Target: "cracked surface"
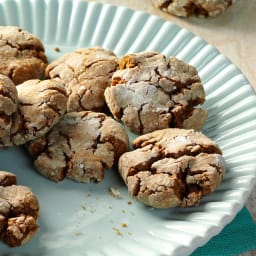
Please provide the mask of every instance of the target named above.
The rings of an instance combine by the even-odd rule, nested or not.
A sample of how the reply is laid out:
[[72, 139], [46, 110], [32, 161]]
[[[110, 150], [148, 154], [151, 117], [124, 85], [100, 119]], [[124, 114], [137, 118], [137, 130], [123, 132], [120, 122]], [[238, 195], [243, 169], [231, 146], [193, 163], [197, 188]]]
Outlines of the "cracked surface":
[[113, 74], [111, 87], [108, 87], [105, 92], [106, 101], [110, 110], [116, 119], [120, 120], [132, 131], [139, 134], [143, 134], [157, 130], [171, 127], [201, 130], [207, 117], [207, 111], [199, 108], [194, 108], [198, 105], [203, 103], [205, 99], [205, 93], [197, 72], [195, 68], [173, 57], [170, 58], [167, 63], [165, 56], [156, 52], [142, 52], [135, 54], [130, 54], [123, 57], [120, 62], [120, 69]]
[[208, 1], [202, 0], [152, 0], [152, 2], [155, 7], [160, 9], [173, 15], [183, 17], [188, 17], [193, 15], [203, 17], [214, 17], [219, 15], [223, 13], [230, 6], [236, 1], [234, 0], [206, 0]]
[[33, 80], [29, 80], [17, 86], [16, 87], [18, 94], [18, 107], [16, 112], [12, 116], [12, 122], [9, 134], [1, 138], [0, 142], [2, 146], [9, 146], [20, 145], [43, 135], [51, 129], [60, 119], [66, 112], [67, 99], [66, 92], [63, 86], [59, 81], [51, 80], [42, 80], [35, 79]]
[[15, 84], [19, 84], [29, 79], [42, 78], [44, 74], [47, 61], [44, 50], [44, 46], [38, 38], [24, 30], [18, 27], [12, 26], [0, 26], [0, 60], [1, 58], [0, 67], [0, 73], [7, 76], [12, 79]]
[[15, 112], [16, 112], [17, 108], [18, 97], [16, 87], [12, 80], [6, 76], [0, 74], [0, 139], [5, 136], [9, 136], [7, 135], [10, 134], [10, 130], [12, 125], [12, 117]]
[[44, 136], [36, 140], [29, 143], [28, 149], [33, 158], [36, 169], [43, 175], [54, 181], [61, 181], [66, 177], [79, 182], [100, 182], [104, 177], [105, 170], [111, 168], [115, 162], [117, 162], [121, 154], [128, 150], [128, 137], [123, 127], [118, 122], [102, 113], [98, 113], [89, 111], [75, 112], [67, 113], [61, 121], [48, 133]]
[[23, 245], [29, 241], [35, 235], [39, 228], [37, 222], [39, 215], [39, 204], [35, 196], [29, 188], [25, 186], [17, 185], [16, 182], [16, 176], [10, 172], [0, 171], [0, 239], [7, 244], [12, 247]]
[[85, 48], [77, 50], [74, 52], [66, 54], [59, 59], [50, 63], [46, 70], [46, 75], [51, 78], [61, 79], [64, 83], [69, 97], [68, 102], [67, 111], [70, 112], [74, 111], [93, 110], [95, 111], [102, 110], [105, 106], [104, 92], [106, 87], [110, 86], [112, 74], [118, 68], [118, 59], [112, 51], [98, 47], [92, 48]]
[[119, 160], [119, 171], [128, 188], [129, 194], [145, 204], [157, 208], [167, 208], [179, 206], [184, 207], [194, 206], [198, 204], [203, 196], [210, 193], [216, 189], [222, 181], [225, 170], [225, 163], [220, 149], [214, 142], [201, 133], [193, 130], [175, 129], [170, 128], [153, 132], [145, 135], [140, 136], [133, 141], [134, 150], [126, 153], [121, 156]]

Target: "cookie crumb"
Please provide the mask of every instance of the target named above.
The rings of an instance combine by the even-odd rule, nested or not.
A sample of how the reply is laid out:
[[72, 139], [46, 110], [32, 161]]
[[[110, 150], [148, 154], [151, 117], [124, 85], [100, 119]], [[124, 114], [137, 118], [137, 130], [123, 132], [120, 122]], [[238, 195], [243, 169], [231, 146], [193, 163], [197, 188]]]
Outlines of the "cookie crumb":
[[83, 210], [86, 210], [86, 208], [85, 204], [82, 204], [81, 207]]
[[127, 228], [129, 226], [125, 223], [123, 223], [120, 225], [124, 228]]
[[121, 197], [121, 193], [120, 192], [117, 188], [111, 187], [109, 189], [110, 194], [114, 197], [116, 198], [120, 198]]
[[55, 47], [54, 50], [56, 52], [60, 52], [60, 48], [59, 47]]
[[115, 231], [116, 235], [121, 236], [122, 236], [122, 234], [118, 228], [111, 228]]
[[76, 236], [80, 236], [84, 233], [80, 232], [75, 232], [74, 235]]
[[133, 203], [130, 201], [128, 201], [127, 204], [130, 205]]

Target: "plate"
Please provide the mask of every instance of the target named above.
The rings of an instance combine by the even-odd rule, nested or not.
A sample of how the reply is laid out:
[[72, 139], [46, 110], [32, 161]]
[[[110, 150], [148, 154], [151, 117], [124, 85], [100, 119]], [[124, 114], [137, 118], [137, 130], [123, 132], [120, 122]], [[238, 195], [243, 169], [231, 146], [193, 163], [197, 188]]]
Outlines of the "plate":
[[[44, 42], [49, 62], [65, 53], [81, 47], [100, 46], [111, 49], [119, 56], [127, 53], [148, 50], [160, 51], [168, 56], [173, 55], [195, 66], [198, 70], [207, 95], [204, 106], [209, 112], [209, 117], [203, 132], [218, 143], [223, 151], [228, 169], [222, 184], [215, 192], [203, 199], [199, 206], [185, 209], [154, 210], [131, 199], [127, 194], [126, 188], [115, 170], [108, 170], [104, 181], [99, 184], [81, 184], [66, 180], [57, 184], [46, 179], [35, 172], [32, 162], [23, 148], [12, 148], [0, 152], [0, 168], [17, 173], [19, 183], [30, 186], [41, 203], [40, 220], [40, 231], [32, 241], [23, 247], [11, 249], [0, 243], [1, 254], [16, 253], [23, 255], [65, 255], [80, 256], [84, 255], [103, 256], [124, 255], [128, 256], [137, 255], [157, 256], [164, 255], [188, 255], [198, 247], [203, 245], [215, 235], [221, 231], [225, 225], [231, 221], [243, 206], [255, 181], [256, 157], [256, 97], [247, 80], [233, 64], [213, 47], [187, 30], [157, 17], [122, 7], [118, 7], [96, 3], [88, 3], [78, 0], [0, 0], [0, 25], [18, 25], [38, 36]], [[111, 187], [117, 188], [121, 194], [121, 198], [115, 198], [108, 193]], [[61, 51], [56, 51], [57, 46]]]

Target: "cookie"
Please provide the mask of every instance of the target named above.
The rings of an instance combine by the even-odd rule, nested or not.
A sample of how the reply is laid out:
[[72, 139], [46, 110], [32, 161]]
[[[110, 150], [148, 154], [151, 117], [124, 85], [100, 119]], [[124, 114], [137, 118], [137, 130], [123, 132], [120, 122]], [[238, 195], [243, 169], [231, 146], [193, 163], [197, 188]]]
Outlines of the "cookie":
[[12, 124], [12, 118], [13, 114], [17, 111], [17, 107], [18, 97], [16, 87], [15, 85], [9, 77], [0, 74], [0, 126], [0, 140], [3, 136], [4, 137], [9, 135]]
[[193, 130], [179, 129], [172, 128], [168, 129], [160, 130], [148, 134], [137, 137], [133, 142], [134, 150], [123, 154], [119, 160], [119, 171], [128, 188], [129, 194], [143, 203], [152, 207], [159, 208], [167, 208], [179, 206], [184, 207], [194, 206], [198, 204], [202, 197], [212, 192], [218, 187], [222, 180], [225, 172], [225, 162], [220, 149], [216, 143], [201, 133]]
[[39, 229], [37, 222], [39, 217], [39, 205], [38, 201], [36, 197], [29, 188], [25, 186], [17, 185], [16, 180], [16, 176], [10, 172], [0, 171], [0, 239], [5, 243], [11, 247], [15, 247], [23, 245], [32, 239]]
[[201, 81], [195, 68], [172, 56], [167, 63], [165, 56], [156, 52], [140, 52], [142, 53], [130, 54], [123, 57], [120, 62], [120, 69], [113, 74], [111, 86], [106, 89], [105, 96], [107, 104], [111, 112], [116, 119], [121, 121], [132, 131], [139, 134], [143, 134], [170, 127], [192, 129], [200, 130], [203, 126], [207, 117], [207, 111], [196, 106], [203, 103], [205, 99], [205, 93]]
[[29, 33], [21, 28], [13, 26], [0, 26], [0, 60], [1, 58], [0, 67], [0, 73], [7, 76], [12, 79], [15, 84], [19, 84], [30, 79], [43, 78], [47, 62], [47, 58], [45, 54], [45, 50], [43, 45], [40, 40], [40, 39]]
[[59, 59], [52, 62], [46, 69], [46, 76], [51, 78], [60, 79], [64, 82], [69, 98], [67, 108], [68, 112], [88, 110], [92, 110], [96, 111], [103, 110], [105, 106], [104, 92], [106, 87], [110, 86], [112, 74], [118, 68], [118, 59], [112, 51], [97, 47], [92, 48], [85, 48], [77, 50], [74, 52], [66, 54]]
[[48, 133], [44, 136], [36, 140], [29, 143], [28, 150], [34, 159], [34, 164], [37, 170], [43, 175], [54, 181], [61, 181], [66, 177], [79, 182], [99, 182], [103, 180], [105, 170], [111, 168], [115, 162], [117, 162], [121, 154], [128, 150], [128, 137], [123, 127], [118, 122], [102, 113], [98, 113], [89, 111], [82, 111], [80, 112], [73, 112], [67, 113], [59, 123]]
[[18, 104], [17, 111], [12, 116], [12, 123], [10, 133], [0, 139], [0, 145], [10, 147], [8, 146], [22, 145], [29, 141], [37, 138], [43, 135], [51, 129], [62, 117], [66, 111], [67, 97], [65, 89], [59, 81], [51, 80], [42, 80], [35, 79], [33, 80], [29, 80], [17, 86], [16, 87], [18, 95]]
[[235, 1], [236, 0], [180, 0], [174, 0], [170, 1], [166, 0], [152, 0], [153, 5], [157, 8], [173, 15], [181, 17], [187, 17], [195, 15], [195, 16], [206, 17], [215, 17], [225, 12], [228, 7], [232, 5]]

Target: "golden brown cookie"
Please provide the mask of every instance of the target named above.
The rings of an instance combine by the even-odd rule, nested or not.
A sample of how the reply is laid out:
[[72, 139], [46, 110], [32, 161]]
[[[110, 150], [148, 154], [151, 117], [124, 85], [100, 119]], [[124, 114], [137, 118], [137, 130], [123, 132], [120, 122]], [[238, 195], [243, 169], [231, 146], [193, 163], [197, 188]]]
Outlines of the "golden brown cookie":
[[7, 244], [12, 247], [23, 245], [33, 238], [39, 228], [37, 223], [39, 215], [39, 204], [37, 199], [30, 189], [28, 187], [19, 185], [16, 184], [16, 177], [14, 174], [3, 171], [0, 171], [0, 239]]
[[111, 168], [116, 160], [116, 163], [121, 155], [128, 150], [128, 137], [123, 127], [118, 122], [102, 113], [98, 113], [87, 111], [73, 112], [66, 114], [62, 120], [48, 133], [44, 136], [36, 140], [29, 143], [28, 149], [33, 158], [36, 169], [43, 175], [54, 181], [61, 181], [66, 177], [81, 182], [100, 182], [104, 177], [105, 170]]
[[42, 78], [44, 74], [47, 61], [45, 54], [44, 46], [38, 38], [31, 34], [21, 28], [13, 26], [0, 26], [0, 60], [1, 58], [0, 67], [0, 73], [7, 76], [12, 79], [15, 84], [18, 84], [30, 79]]
[[166, 62], [165, 56], [156, 52], [143, 52], [124, 56], [120, 62], [120, 69], [113, 74], [111, 87], [108, 87], [105, 92], [105, 96], [108, 107], [116, 119], [120, 120], [132, 131], [136, 133], [143, 134], [157, 130], [172, 127], [200, 130], [203, 126], [207, 117], [207, 111], [196, 107], [198, 105], [203, 103], [205, 99], [205, 93], [201, 81], [195, 68], [173, 57]]
[[227, 8], [232, 5], [235, 1], [236, 0], [170, 0], [152, 0], [153, 5], [157, 8], [173, 15], [181, 17], [188, 17], [193, 15], [203, 17], [214, 17], [219, 15], [226, 11]]
[[166, 208], [180, 206], [185, 207], [197, 205], [203, 196], [210, 193], [216, 189], [222, 181], [225, 170], [225, 163], [220, 149], [213, 141], [201, 133], [193, 130], [177, 129], [164, 129], [140, 136], [133, 141], [134, 150], [123, 154], [119, 160], [119, 171], [128, 188], [129, 194], [143, 203], [156, 208]]
[[118, 59], [112, 51], [97, 47], [92, 48], [85, 48], [77, 50], [74, 52], [66, 54], [59, 59], [52, 62], [46, 69], [46, 75], [51, 78], [57, 78], [62, 80], [69, 96], [67, 110], [67, 112], [89, 110], [102, 110], [105, 106], [104, 92], [106, 87], [110, 86], [112, 74], [118, 68]]
[[6, 76], [0, 74], [0, 139], [5, 136], [9, 136], [11, 127], [12, 125], [12, 118], [13, 114], [17, 111], [18, 101], [18, 97], [16, 87], [12, 80]]
[[1, 146], [11, 146], [20, 145], [43, 135], [51, 129], [62, 117], [66, 113], [67, 96], [63, 84], [58, 81], [52, 80], [43, 80], [43, 81], [35, 79], [36, 80], [29, 80], [17, 86], [16, 86], [18, 94], [18, 107], [16, 112], [12, 116], [12, 120], [10, 133], [0, 139]]

